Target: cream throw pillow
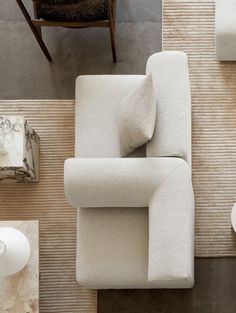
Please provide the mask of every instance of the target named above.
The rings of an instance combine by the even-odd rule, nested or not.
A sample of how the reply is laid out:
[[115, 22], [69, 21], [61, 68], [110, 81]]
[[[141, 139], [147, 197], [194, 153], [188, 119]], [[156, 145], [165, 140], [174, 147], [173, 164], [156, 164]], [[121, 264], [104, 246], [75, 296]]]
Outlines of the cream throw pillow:
[[152, 75], [150, 74], [147, 76], [145, 76], [141, 83], [121, 101], [118, 114], [119, 122], [119, 126], [120, 146], [121, 156], [126, 156], [130, 153], [137, 148], [141, 146], [151, 139], [154, 131], [156, 118], [156, 99], [153, 82]]

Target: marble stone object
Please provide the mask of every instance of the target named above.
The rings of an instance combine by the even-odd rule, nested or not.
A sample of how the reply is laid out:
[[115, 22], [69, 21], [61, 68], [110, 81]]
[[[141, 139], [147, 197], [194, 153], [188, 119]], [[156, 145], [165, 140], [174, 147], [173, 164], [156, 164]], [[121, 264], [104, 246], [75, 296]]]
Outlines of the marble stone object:
[[30, 245], [31, 249], [31, 253], [29, 261], [23, 270], [14, 275], [10, 276], [0, 276], [0, 313], [39, 313], [39, 230], [38, 221], [0, 221], [0, 227], [13, 227], [19, 230], [24, 233], [29, 240]]
[[40, 139], [36, 132], [30, 126], [23, 116], [1, 115], [0, 118], [0, 181], [10, 180], [27, 182], [38, 182], [39, 146]]

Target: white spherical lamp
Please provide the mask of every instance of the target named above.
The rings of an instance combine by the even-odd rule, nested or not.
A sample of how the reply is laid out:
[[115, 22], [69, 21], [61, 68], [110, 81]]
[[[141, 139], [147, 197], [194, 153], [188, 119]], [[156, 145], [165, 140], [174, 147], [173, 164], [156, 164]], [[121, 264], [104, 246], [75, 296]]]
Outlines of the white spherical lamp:
[[0, 276], [5, 276], [12, 275], [18, 272], [23, 269], [28, 262], [30, 255], [30, 245], [28, 240], [24, 234], [20, 231], [14, 228], [8, 227], [0, 227]]

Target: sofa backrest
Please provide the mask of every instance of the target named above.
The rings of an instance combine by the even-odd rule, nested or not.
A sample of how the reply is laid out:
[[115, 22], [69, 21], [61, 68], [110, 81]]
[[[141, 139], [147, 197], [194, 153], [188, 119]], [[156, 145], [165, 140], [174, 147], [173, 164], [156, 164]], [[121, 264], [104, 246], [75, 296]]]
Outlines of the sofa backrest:
[[[131, 154], [131, 156], [152, 157], [179, 157], [185, 159], [191, 167], [191, 106], [190, 89], [187, 58], [186, 53], [173, 51], [171, 52], [163, 52], [152, 55], [147, 62], [147, 73], [152, 72], [156, 91], [157, 105], [156, 125], [152, 139], [147, 143], [145, 152], [145, 147]], [[75, 126], [75, 157], [121, 157], [119, 143], [118, 120], [118, 108], [121, 101], [126, 95], [138, 85], [143, 78], [143, 75], [92, 75], [88, 76], [78, 76], [76, 83], [76, 103]]]
[[176, 51], [169, 51], [154, 54], [149, 59], [147, 63], [146, 70], [146, 74], [152, 73], [156, 90], [157, 104], [157, 108], [156, 125], [153, 137], [146, 147], [146, 153], [148, 157], [166, 157], [164, 156], [180, 157], [186, 160], [191, 167], [191, 101], [189, 75], [187, 57], [185, 53]]

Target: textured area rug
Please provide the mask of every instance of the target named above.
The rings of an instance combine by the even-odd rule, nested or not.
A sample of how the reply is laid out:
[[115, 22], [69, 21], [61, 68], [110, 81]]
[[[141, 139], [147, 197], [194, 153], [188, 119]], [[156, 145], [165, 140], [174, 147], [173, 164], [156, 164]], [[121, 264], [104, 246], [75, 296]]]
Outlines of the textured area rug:
[[215, 29], [214, 24], [215, 0], [163, 0], [163, 50], [181, 50], [188, 53], [192, 94], [193, 114], [193, 180], [195, 195], [195, 255], [203, 257], [213, 256], [236, 256], [236, 234], [232, 232], [230, 219], [231, 209], [236, 199], [236, 62], [217, 62], [215, 56]]
[[79, 286], [76, 281], [75, 275], [76, 241], [76, 210], [71, 208], [67, 203], [64, 195], [63, 176], [64, 159], [74, 155], [74, 101], [29, 100], [25, 101], [0, 101], [0, 114], [24, 115], [30, 124], [37, 132], [41, 139], [40, 148], [40, 166], [39, 183], [0, 183], [0, 220], [39, 220], [40, 224], [40, 313], [95, 313], [97, 309], [97, 296], [96, 291], [90, 291]]

